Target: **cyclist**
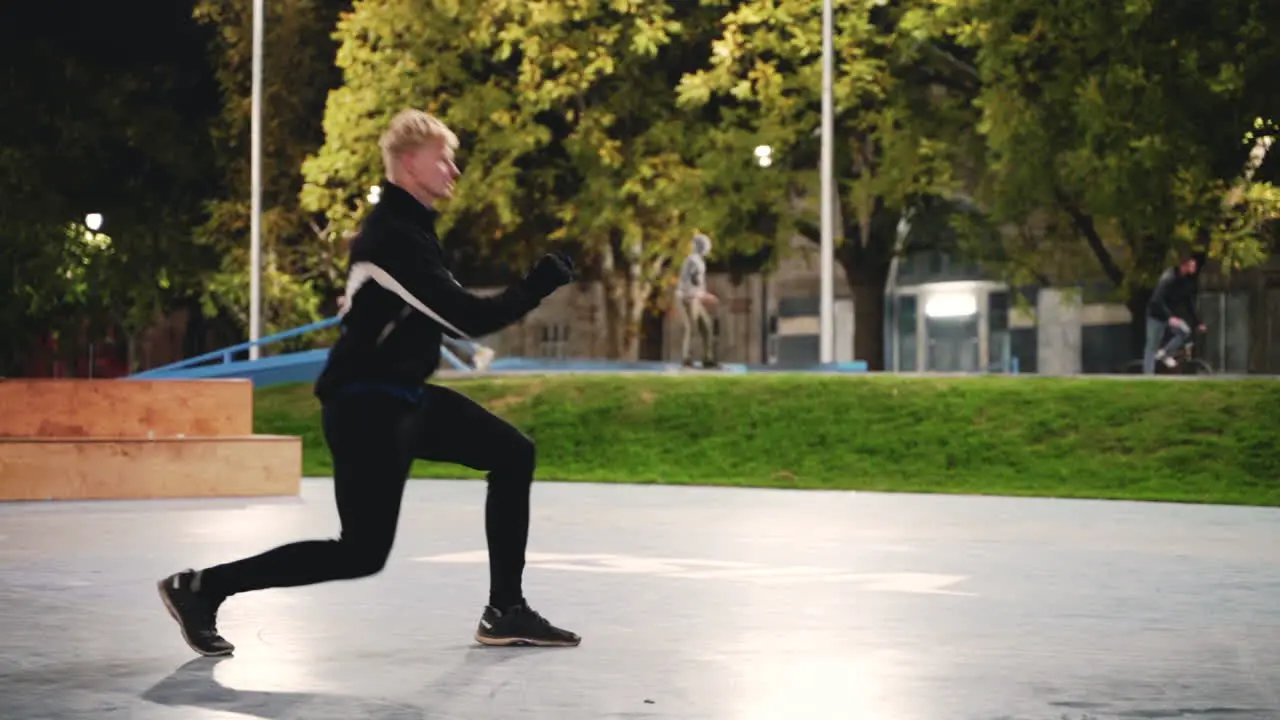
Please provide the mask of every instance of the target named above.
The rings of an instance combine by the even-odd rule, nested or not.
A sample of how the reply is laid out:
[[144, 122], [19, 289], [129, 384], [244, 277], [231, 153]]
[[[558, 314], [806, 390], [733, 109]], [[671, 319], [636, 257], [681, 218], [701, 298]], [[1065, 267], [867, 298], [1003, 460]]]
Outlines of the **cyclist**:
[[[1144, 351], [1143, 373], [1149, 375], [1154, 374], [1156, 362], [1160, 362], [1170, 369], [1176, 367], [1177, 361], [1173, 356], [1189, 338], [1194, 325], [1201, 333], [1207, 329], [1200, 321], [1196, 311], [1201, 255], [1188, 255], [1176, 266], [1168, 269], [1162, 274], [1147, 305], [1146, 344]], [[1159, 346], [1167, 329], [1172, 332], [1172, 338], [1163, 347]]]

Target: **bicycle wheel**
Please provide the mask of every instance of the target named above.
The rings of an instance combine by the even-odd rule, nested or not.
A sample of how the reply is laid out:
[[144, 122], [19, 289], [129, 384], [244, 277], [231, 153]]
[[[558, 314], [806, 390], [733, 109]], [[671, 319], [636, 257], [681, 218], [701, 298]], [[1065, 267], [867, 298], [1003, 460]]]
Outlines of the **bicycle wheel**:
[[[1144, 361], [1140, 359], [1129, 361], [1120, 369], [1119, 374], [1144, 375]], [[1171, 368], [1167, 367], [1163, 362], [1156, 362], [1153, 373], [1154, 375], [1161, 376], [1176, 374], [1180, 371], [1179, 367]]]
[[1212, 367], [1207, 363], [1200, 359], [1193, 358], [1182, 361], [1182, 370], [1184, 374], [1195, 375], [1210, 375], [1214, 374]]

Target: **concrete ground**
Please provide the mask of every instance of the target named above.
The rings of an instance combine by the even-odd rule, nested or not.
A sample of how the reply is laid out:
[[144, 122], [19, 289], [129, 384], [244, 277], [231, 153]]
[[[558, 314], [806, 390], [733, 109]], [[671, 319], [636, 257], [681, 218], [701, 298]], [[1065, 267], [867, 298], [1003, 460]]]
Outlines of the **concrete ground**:
[[471, 638], [486, 592], [481, 484], [474, 481], [415, 481], [409, 485], [397, 547], [385, 572], [371, 579], [237, 596], [224, 606], [219, 627], [239, 647], [235, 657], [218, 661], [195, 658], [156, 596], [155, 580], [178, 569], [215, 563], [297, 539], [332, 536], [338, 527], [327, 480], [308, 480], [299, 500], [0, 504], [0, 718], [28, 720], [86, 718], [427, 720], [500, 718], [742, 720], [1253, 719], [1280, 718], [1280, 511], [1271, 509], [1023, 499], [543, 483], [537, 487], [526, 592], [535, 609], [585, 637], [579, 649], [482, 649]]

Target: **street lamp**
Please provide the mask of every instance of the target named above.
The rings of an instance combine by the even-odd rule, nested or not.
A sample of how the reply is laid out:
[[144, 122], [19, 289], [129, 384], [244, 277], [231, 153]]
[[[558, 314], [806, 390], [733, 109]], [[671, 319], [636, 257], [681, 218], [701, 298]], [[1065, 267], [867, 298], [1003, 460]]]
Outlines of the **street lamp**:
[[765, 145], [760, 145], [755, 148], [754, 153], [757, 163], [762, 168], [771, 166], [772, 162], [772, 150], [771, 146]]
[[[262, 61], [264, 0], [253, 0], [251, 131], [251, 199], [250, 306], [249, 338], [251, 342], [256, 342], [261, 336], [261, 205], [262, 188], [261, 167], [262, 141]], [[260, 358], [260, 348], [255, 344], [249, 348], [250, 361]]]
[[85, 216], [84, 223], [89, 230], [96, 232], [102, 227], [103, 221], [103, 216], [99, 213], [90, 213]]
[[821, 186], [820, 297], [820, 363], [826, 364], [834, 361], [834, 278], [833, 274], [834, 258], [834, 177], [833, 143], [834, 125], [833, 94], [833, 17], [832, 0], [823, 0], [822, 51], [823, 79], [822, 95]]

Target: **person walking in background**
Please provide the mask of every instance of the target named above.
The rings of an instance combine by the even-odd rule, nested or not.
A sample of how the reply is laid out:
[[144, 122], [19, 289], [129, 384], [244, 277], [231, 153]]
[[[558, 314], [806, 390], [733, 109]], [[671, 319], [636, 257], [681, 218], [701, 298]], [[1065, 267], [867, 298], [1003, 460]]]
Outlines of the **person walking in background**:
[[695, 325], [700, 338], [704, 368], [713, 368], [718, 366], [709, 309], [715, 306], [719, 299], [707, 290], [706, 259], [712, 247], [710, 238], [699, 231], [693, 236], [692, 251], [682, 263], [677, 290], [677, 302], [684, 327], [682, 347], [683, 366], [693, 367], [691, 343]]

